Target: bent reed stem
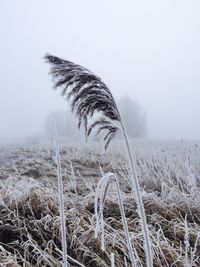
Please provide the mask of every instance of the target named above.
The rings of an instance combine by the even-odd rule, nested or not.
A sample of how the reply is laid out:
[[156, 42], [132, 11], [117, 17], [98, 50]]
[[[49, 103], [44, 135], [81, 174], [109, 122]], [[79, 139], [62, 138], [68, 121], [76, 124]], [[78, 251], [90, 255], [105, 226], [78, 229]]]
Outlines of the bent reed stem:
[[153, 267], [153, 257], [152, 253], [151, 244], [148, 227], [142, 198], [138, 181], [136, 168], [134, 162], [133, 155], [131, 150], [129, 141], [125, 126], [124, 126], [122, 118], [121, 119], [122, 132], [124, 137], [124, 138], [128, 156], [131, 172], [131, 173], [129, 181], [131, 182], [132, 189], [134, 189], [134, 193], [133, 198], [135, 198], [138, 209], [138, 213], [141, 221], [141, 226], [143, 237], [143, 241], [144, 249], [146, 256], [146, 266], [149, 267]]

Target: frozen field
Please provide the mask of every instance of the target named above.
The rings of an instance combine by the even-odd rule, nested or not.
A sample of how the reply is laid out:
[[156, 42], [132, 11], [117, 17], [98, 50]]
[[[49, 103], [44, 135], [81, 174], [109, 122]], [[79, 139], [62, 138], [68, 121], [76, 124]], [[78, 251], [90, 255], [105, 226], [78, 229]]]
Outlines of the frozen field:
[[[0, 266], [12, 267], [17, 266], [61, 266], [60, 259], [61, 259], [60, 226], [57, 191], [55, 154], [53, 146], [40, 145], [29, 146], [1, 145], [0, 151]], [[94, 209], [95, 191], [99, 180], [106, 172], [112, 172], [116, 174], [119, 180], [127, 222], [136, 260], [136, 266], [145, 266], [141, 231], [135, 206], [135, 201], [130, 193], [130, 187], [127, 180], [128, 170], [124, 149], [120, 142], [114, 142], [108, 153], [103, 154], [97, 145], [81, 148], [62, 145], [60, 151], [64, 186], [65, 208], [67, 231], [67, 240], [69, 260], [69, 266], [111, 266], [111, 254], [114, 252], [115, 266], [131, 266], [118, 204], [115, 188], [112, 184], [108, 189], [104, 211], [105, 232], [104, 239], [105, 250], [102, 252], [102, 243], [99, 239], [95, 239], [94, 232], [96, 222], [94, 218]], [[200, 142], [181, 140], [183, 141], [137, 141], [132, 146], [136, 156], [136, 165], [152, 241], [155, 267], [164, 266], [196, 266], [200, 266], [200, 205], [199, 182], [200, 174]]]

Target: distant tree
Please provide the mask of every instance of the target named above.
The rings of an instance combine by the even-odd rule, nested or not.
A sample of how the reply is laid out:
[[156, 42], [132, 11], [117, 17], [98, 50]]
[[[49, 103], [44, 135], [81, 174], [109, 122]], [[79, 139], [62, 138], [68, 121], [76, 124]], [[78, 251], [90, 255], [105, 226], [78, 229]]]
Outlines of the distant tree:
[[138, 137], [145, 137], [147, 133], [147, 121], [145, 112], [139, 104], [128, 96], [124, 96], [118, 100], [118, 103], [119, 109], [123, 118], [129, 137], [133, 138]]

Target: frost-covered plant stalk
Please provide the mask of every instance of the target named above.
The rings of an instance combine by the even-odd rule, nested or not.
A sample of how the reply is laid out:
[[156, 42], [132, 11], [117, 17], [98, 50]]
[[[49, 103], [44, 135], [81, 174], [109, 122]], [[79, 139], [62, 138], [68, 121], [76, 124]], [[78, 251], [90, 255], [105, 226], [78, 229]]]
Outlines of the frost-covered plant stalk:
[[187, 216], [186, 214], [184, 221], [185, 234], [184, 237], [185, 253], [184, 267], [189, 267], [190, 265], [188, 259], [189, 243], [189, 231], [187, 221]]
[[[97, 239], [98, 234], [101, 233], [101, 247], [103, 252], [105, 250], [104, 229], [103, 208], [104, 210], [105, 199], [108, 188], [110, 182], [114, 182], [116, 186], [116, 190], [118, 199], [121, 216], [126, 239], [127, 247], [128, 247], [129, 255], [132, 267], [136, 267], [136, 261], [131, 243], [131, 239], [129, 233], [127, 221], [125, 215], [124, 207], [122, 198], [121, 194], [118, 180], [116, 176], [112, 173], [107, 173], [102, 177], [97, 186], [95, 196], [95, 216], [96, 220], [95, 235]], [[99, 210], [98, 208], [99, 205]]]
[[114, 253], [111, 253], [111, 267], [115, 267], [115, 257]]
[[[153, 267], [153, 257], [151, 249], [151, 245], [142, 198], [141, 195], [136, 171], [130, 146], [125, 128], [119, 111], [115, 101], [109, 89], [101, 79], [89, 70], [83, 67], [66, 60], [64, 60], [54, 56], [46, 55], [45, 58], [46, 62], [50, 63], [51, 67], [51, 74], [55, 81], [55, 88], [62, 87], [62, 95], [67, 99], [71, 101], [71, 106], [72, 112], [74, 112], [78, 119], [78, 128], [83, 124], [85, 129], [86, 137], [90, 135], [93, 129], [97, 128], [97, 134], [104, 132], [105, 149], [107, 149], [110, 142], [120, 130], [124, 138], [129, 158], [131, 174], [130, 177], [130, 182], [134, 191], [133, 195], [136, 200], [138, 211], [140, 218], [143, 237], [144, 249], [146, 256], [146, 263], [147, 267]], [[88, 122], [91, 117], [93, 121], [89, 126]], [[98, 114], [100, 116], [93, 116]]]
[[56, 150], [56, 154], [57, 172], [58, 188], [59, 202], [60, 216], [61, 228], [61, 232], [62, 250], [63, 261], [62, 265], [63, 267], [67, 267], [68, 266], [67, 255], [67, 251], [66, 232], [65, 218], [64, 209], [64, 203], [63, 186], [61, 168], [61, 163], [60, 159], [59, 146], [57, 132], [55, 121], [53, 118], [52, 123], [52, 125], [54, 136]]

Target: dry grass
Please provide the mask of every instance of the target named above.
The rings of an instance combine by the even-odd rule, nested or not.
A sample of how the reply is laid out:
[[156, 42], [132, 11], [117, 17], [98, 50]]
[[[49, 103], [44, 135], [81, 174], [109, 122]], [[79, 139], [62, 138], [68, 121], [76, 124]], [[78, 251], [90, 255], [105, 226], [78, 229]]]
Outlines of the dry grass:
[[[3, 178], [0, 189], [0, 266], [14, 267], [21, 266], [61, 266], [61, 245], [57, 190], [55, 179], [56, 174], [55, 165], [51, 150], [25, 147], [21, 148], [15, 147], [2, 148], [0, 154], [1, 161], [0, 168], [1, 177]], [[82, 151], [72, 148], [62, 148], [61, 153], [65, 195], [64, 196], [67, 231], [68, 253], [70, 266], [79, 266], [74, 260], [86, 266], [111, 266], [111, 253], [114, 253], [116, 266], [125, 266], [124, 257], [130, 267], [128, 252], [119, 208], [117, 204], [117, 196], [112, 185], [109, 189], [104, 210], [105, 228], [105, 242], [106, 250], [102, 253], [100, 241], [95, 239], [94, 234], [95, 221], [94, 216], [94, 198], [96, 185], [101, 176], [101, 171], [113, 171], [119, 175], [126, 216], [133, 246], [139, 263], [144, 264], [144, 255], [141, 231], [138, 217], [126, 178], [127, 174], [126, 163], [124, 159], [114, 154], [107, 156], [88, 151]], [[170, 155], [166, 158], [157, 157], [153, 159], [140, 154], [138, 158], [137, 166], [140, 183], [144, 189], [142, 193], [148, 224], [150, 229], [154, 255], [154, 266], [186, 266], [185, 253], [189, 262], [189, 266], [200, 266], [200, 244], [198, 240], [200, 231], [199, 182], [199, 161], [196, 153], [190, 152], [184, 159], [185, 154], [179, 151], [176, 157]], [[194, 185], [189, 178], [193, 173], [196, 177]], [[185, 223], [187, 219], [187, 228]], [[188, 226], [188, 235], [186, 232]]]

